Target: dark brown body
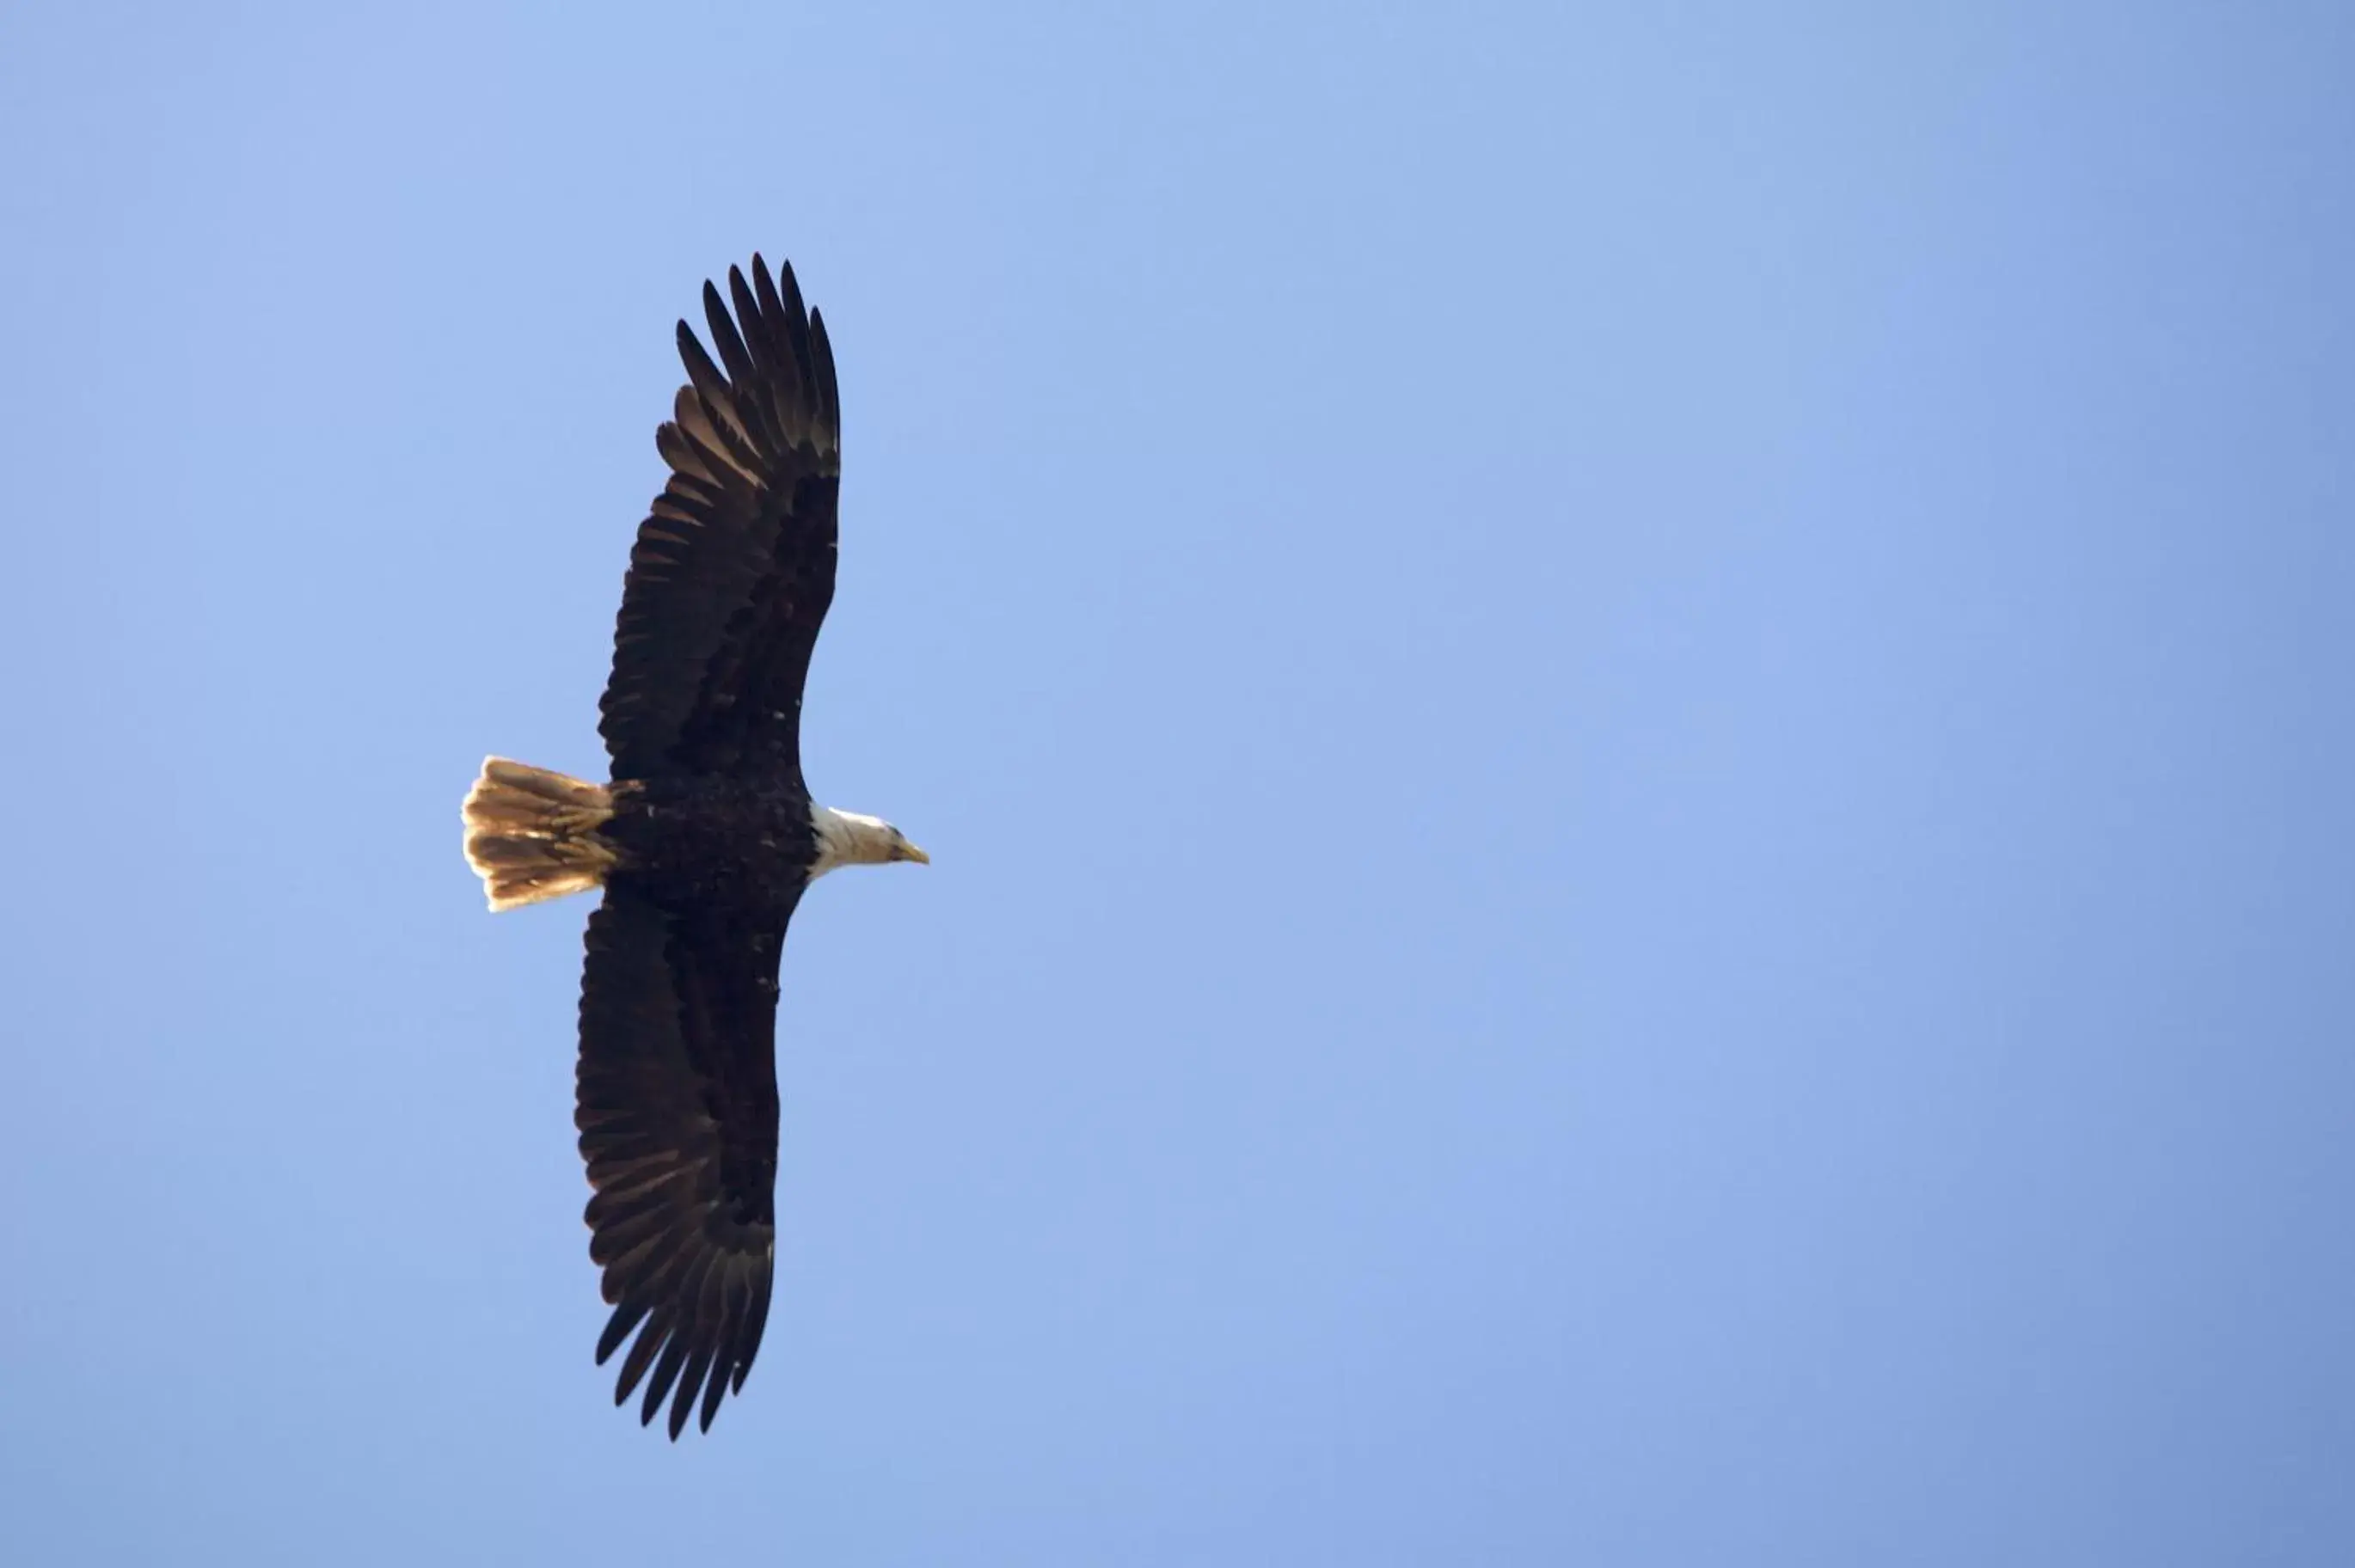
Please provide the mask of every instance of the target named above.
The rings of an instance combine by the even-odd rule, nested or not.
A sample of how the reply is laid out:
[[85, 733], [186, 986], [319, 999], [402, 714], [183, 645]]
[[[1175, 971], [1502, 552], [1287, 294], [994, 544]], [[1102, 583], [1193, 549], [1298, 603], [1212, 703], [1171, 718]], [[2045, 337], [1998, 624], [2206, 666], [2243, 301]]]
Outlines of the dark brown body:
[[796, 784], [707, 776], [615, 782], [611, 787], [613, 816], [601, 831], [619, 856], [606, 884], [626, 883], [666, 905], [719, 904], [789, 913], [805, 888], [819, 854], [808, 795]]

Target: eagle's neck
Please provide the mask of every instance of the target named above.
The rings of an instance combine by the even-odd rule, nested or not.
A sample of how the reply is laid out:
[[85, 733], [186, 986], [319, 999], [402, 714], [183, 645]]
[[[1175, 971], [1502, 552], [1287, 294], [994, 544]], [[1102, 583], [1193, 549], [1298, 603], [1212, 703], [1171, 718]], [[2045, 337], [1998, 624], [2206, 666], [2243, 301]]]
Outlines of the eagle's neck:
[[837, 866], [888, 863], [893, 859], [894, 831], [888, 824], [874, 816], [840, 811], [812, 802], [810, 816], [819, 852], [809, 874], [812, 882]]

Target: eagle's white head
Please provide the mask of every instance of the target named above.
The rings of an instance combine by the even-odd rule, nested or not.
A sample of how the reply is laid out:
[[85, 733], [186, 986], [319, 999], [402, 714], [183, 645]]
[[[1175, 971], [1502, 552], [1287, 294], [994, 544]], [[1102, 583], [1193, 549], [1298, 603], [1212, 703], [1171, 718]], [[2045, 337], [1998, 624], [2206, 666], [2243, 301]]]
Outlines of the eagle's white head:
[[838, 866], [910, 861], [929, 865], [929, 855], [909, 840], [898, 828], [876, 816], [838, 811], [813, 803], [811, 817], [818, 846], [818, 856], [810, 874], [812, 880]]

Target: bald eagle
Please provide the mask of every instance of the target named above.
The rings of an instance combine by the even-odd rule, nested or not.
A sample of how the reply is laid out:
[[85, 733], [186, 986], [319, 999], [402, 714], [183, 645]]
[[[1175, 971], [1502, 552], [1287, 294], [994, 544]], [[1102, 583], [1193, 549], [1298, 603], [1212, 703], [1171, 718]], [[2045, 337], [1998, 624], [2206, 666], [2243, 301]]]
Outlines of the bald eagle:
[[730, 267], [728, 301], [707, 281], [702, 301], [718, 365], [684, 319], [676, 333], [687, 378], [655, 440], [670, 476], [638, 528], [625, 580], [600, 729], [611, 757], [611, 782], [601, 784], [492, 757], [464, 802], [464, 849], [496, 912], [602, 886], [602, 901], [588, 920], [579, 1020], [576, 1123], [591, 1195], [584, 1213], [611, 1317], [595, 1348], [600, 1366], [630, 1340], [615, 1382], [618, 1405], [643, 1381], [642, 1425], [669, 1399], [668, 1431], [675, 1441], [697, 1406], [705, 1431], [727, 1392], [740, 1392], [760, 1344], [772, 1294], [778, 1119], [774, 1027], [780, 954], [789, 920], [809, 885], [836, 866], [930, 859], [890, 823], [815, 804], [804, 781], [799, 727], [805, 673], [837, 581], [839, 408], [834, 359], [821, 315], [805, 308], [789, 264], [773, 278], [756, 254], [750, 277]]

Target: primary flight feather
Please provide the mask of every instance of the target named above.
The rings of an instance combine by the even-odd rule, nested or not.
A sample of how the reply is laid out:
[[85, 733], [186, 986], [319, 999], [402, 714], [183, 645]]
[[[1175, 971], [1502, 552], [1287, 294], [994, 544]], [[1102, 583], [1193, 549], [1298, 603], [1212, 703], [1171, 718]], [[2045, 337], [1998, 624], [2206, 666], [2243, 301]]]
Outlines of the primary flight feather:
[[627, 1344], [615, 1385], [618, 1404], [643, 1384], [642, 1423], [668, 1403], [673, 1439], [694, 1415], [707, 1431], [724, 1396], [740, 1391], [758, 1350], [773, 1288], [778, 1110], [773, 1042], [779, 962], [785, 929], [809, 883], [838, 865], [930, 859], [890, 823], [815, 804], [803, 778], [799, 723], [805, 675], [836, 583], [840, 443], [836, 366], [821, 315], [805, 307], [789, 264], [773, 277], [757, 254], [749, 277], [731, 267], [727, 298], [707, 281], [702, 304], [716, 360], [683, 319], [677, 338], [687, 378], [655, 440], [671, 475], [636, 533], [617, 622], [613, 668], [600, 707], [612, 780], [604, 785], [492, 757], [464, 803], [464, 850], [496, 912], [602, 887], [604, 899], [589, 919], [581, 1001], [576, 1123], [592, 1195], [585, 1212], [611, 1317], [595, 1349], [600, 1365]]

